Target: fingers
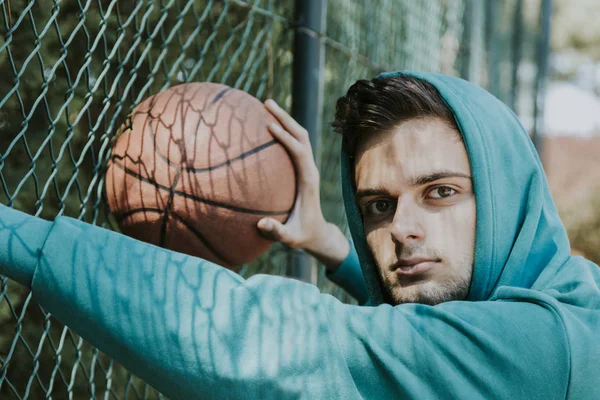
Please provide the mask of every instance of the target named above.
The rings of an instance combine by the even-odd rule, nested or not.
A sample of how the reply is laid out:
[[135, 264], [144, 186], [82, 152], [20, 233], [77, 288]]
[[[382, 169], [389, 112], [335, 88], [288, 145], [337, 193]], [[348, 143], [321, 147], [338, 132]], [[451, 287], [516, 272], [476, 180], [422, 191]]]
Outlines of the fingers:
[[276, 123], [269, 124], [269, 129], [275, 138], [286, 147], [296, 167], [301, 188], [305, 188], [311, 192], [318, 192], [319, 182], [319, 173], [314, 158], [310, 142], [308, 138], [308, 133], [288, 114], [272, 100], [267, 100], [265, 104], [268, 110], [273, 113], [278, 120], [284, 127]]
[[272, 123], [268, 125], [269, 130], [277, 140], [281, 142], [295, 159], [302, 155], [303, 150], [305, 150], [305, 146], [301, 143], [294, 137], [288, 132], [284, 131], [284, 129], [276, 123]]
[[266, 108], [274, 115], [285, 130], [286, 130], [299, 141], [303, 143], [309, 143], [309, 137], [308, 132], [283, 109], [276, 102], [270, 99], [265, 102]]
[[277, 221], [271, 218], [263, 218], [258, 222], [257, 226], [262, 234], [268, 239], [274, 241], [280, 242], [291, 247], [294, 245], [293, 241], [287, 231], [284, 225]]
[[313, 156], [312, 150], [309, 143], [302, 143], [295, 138], [290, 134], [275, 123], [269, 124], [269, 129], [273, 136], [284, 145], [290, 154], [297, 169], [297, 171], [302, 182], [308, 182], [316, 180], [318, 185], [318, 171]]

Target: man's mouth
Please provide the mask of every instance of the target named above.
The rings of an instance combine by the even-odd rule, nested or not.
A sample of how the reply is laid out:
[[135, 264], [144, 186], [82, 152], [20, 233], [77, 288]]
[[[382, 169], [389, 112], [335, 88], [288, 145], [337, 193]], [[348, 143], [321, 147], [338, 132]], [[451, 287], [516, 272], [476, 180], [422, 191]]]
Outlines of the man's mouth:
[[426, 272], [435, 267], [435, 265], [442, 260], [437, 259], [427, 258], [410, 258], [408, 259], [401, 259], [396, 263], [392, 266], [392, 270], [397, 274], [401, 276], [412, 276], [421, 274]]

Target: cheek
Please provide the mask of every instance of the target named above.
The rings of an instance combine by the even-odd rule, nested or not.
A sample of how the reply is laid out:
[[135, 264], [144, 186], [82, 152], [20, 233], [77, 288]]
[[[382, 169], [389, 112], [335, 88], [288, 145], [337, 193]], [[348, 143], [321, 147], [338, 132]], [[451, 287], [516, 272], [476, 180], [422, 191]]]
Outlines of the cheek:
[[390, 240], [389, 224], [385, 226], [380, 226], [370, 229], [365, 228], [367, 242], [377, 262], [381, 262], [386, 259], [389, 258], [388, 254], [394, 252], [393, 242]]
[[448, 249], [452, 253], [463, 253], [467, 250], [472, 250], [475, 233], [475, 207], [474, 200], [469, 200], [443, 210], [431, 216], [429, 223], [430, 240], [435, 243], [437, 247]]
[[471, 198], [470, 200], [462, 204], [459, 210], [457, 210], [458, 225], [460, 230], [460, 234], [465, 240], [470, 242], [470, 244], [474, 243], [476, 224], [476, 210], [475, 199]]

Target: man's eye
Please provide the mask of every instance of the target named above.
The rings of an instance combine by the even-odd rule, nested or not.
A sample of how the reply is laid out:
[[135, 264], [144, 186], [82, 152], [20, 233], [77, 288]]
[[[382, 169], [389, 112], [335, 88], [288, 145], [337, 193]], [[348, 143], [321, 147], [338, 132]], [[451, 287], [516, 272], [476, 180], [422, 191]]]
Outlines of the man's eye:
[[441, 186], [433, 189], [429, 194], [431, 198], [437, 199], [441, 199], [449, 197], [455, 194], [457, 190], [455, 190], [450, 187], [446, 186]]
[[392, 202], [388, 200], [375, 200], [370, 202], [366, 205], [364, 210], [364, 214], [374, 216], [379, 216], [388, 212], [393, 208]]

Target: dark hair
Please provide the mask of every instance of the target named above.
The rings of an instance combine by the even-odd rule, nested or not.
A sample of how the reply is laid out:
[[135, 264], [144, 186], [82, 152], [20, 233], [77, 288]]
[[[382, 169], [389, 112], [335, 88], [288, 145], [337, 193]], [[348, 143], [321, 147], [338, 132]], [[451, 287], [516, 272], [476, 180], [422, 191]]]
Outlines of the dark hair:
[[392, 76], [375, 78], [371, 80], [359, 80], [350, 87], [346, 95], [337, 100], [335, 119], [332, 123], [334, 130], [343, 136], [343, 151], [350, 155], [354, 154], [357, 138], [365, 134], [384, 131], [394, 128], [402, 122], [409, 119], [427, 117], [438, 117], [446, 122], [457, 131], [458, 137], [462, 140], [452, 112], [441, 97], [437, 90], [431, 83], [415, 77], [399, 74]]

